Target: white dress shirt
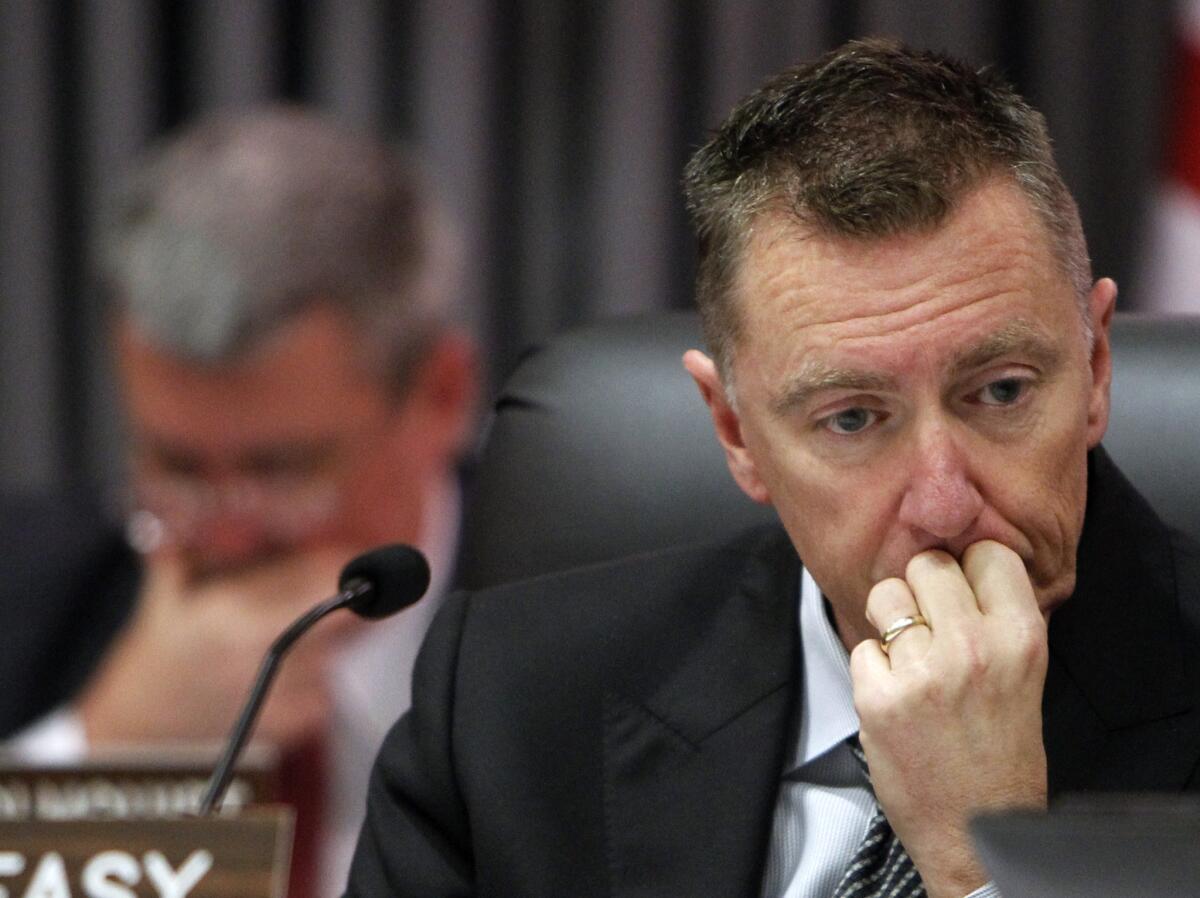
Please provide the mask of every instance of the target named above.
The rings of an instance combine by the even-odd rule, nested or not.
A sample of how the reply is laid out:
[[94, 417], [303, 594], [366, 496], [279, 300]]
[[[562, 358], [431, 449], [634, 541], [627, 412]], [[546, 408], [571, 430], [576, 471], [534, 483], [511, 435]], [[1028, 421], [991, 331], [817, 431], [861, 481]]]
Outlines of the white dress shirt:
[[[806, 568], [801, 571], [799, 620], [801, 652], [801, 711], [796, 748], [780, 785], [762, 891], [763, 898], [830, 898], [865, 834], [877, 806], [868, 779], [845, 741], [858, 732], [859, 722], [854, 707], [848, 655], [824, 609], [821, 593]], [[971, 893], [967, 898], [999, 898], [999, 893], [991, 882]]]

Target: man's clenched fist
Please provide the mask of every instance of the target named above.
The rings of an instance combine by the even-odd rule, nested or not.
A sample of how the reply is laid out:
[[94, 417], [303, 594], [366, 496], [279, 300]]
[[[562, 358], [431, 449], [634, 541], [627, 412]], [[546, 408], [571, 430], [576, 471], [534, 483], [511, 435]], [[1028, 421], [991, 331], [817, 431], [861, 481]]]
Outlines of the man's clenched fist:
[[[338, 572], [348, 552], [328, 550], [283, 558], [199, 580], [189, 578], [182, 562], [165, 553], [148, 559], [142, 592], [134, 616], [79, 699], [79, 710], [92, 747], [165, 741], [216, 742], [224, 739], [251, 685], [265, 650], [296, 617], [336, 590]], [[274, 685], [256, 729], [256, 736], [283, 748], [292, 747], [325, 726], [329, 712], [328, 669], [333, 655], [363, 623], [351, 615], [337, 615], [320, 622], [291, 652]]]
[[869, 596], [865, 613], [881, 634], [898, 619], [921, 614], [928, 624], [906, 628], [884, 652], [878, 640], [860, 642], [851, 655], [851, 672], [863, 743], [878, 801], [918, 869], [932, 898], [958, 898], [983, 884], [987, 878], [975, 856], [967, 830], [968, 817], [984, 809], [1045, 806], [1047, 789], [1041, 706], [1048, 656], [1046, 626], [1025, 568], [1017, 554], [997, 541], [982, 541], [967, 548], [960, 563], [945, 552], [933, 550], [915, 555], [907, 566], [904, 579], [892, 578], [876, 584]]

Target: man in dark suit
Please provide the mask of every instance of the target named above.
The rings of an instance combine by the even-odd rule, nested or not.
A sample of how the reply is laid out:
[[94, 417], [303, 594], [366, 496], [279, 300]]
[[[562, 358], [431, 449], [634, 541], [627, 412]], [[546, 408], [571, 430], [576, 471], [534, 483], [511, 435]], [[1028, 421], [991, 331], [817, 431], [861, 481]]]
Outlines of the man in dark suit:
[[1055, 167], [1042, 118], [992, 73], [885, 42], [858, 42], [777, 76], [740, 104], [689, 164], [684, 182], [701, 249], [697, 290], [712, 358], [692, 350], [683, 361], [702, 392], [734, 478], [751, 498], [774, 506], [782, 524], [726, 545], [679, 549], [454, 598], [431, 630], [418, 665], [414, 706], [389, 737], [378, 760], [350, 885], [350, 895], [836, 896], [994, 896], [966, 832], [967, 819], [981, 810], [1040, 807], [1062, 789], [1193, 789], [1200, 785], [1200, 686], [1193, 660], [1200, 645], [1200, 552], [1162, 524], [1098, 446], [1107, 424], [1111, 370], [1108, 333], [1117, 290], [1110, 279], [1093, 280], [1076, 207]]
[[457, 241], [417, 168], [392, 147], [297, 106], [222, 112], [196, 122], [153, 149], [123, 184], [98, 252], [111, 293], [112, 347], [129, 434], [128, 543], [106, 520], [68, 504], [7, 501], [1, 510], [0, 680], [10, 687], [0, 704], [0, 729], [7, 746], [34, 760], [80, 760], [89, 753], [126, 745], [216, 744], [227, 735], [267, 646], [293, 620], [335, 589], [339, 570], [353, 555], [386, 541], [414, 542], [428, 555], [434, 575], [433, 602], [368, 628], [350, 614], [322, 621], [289, 655], [256, 727], [256, 737], [278, 748], [300, 809], [296, 855], [310, 895], [334, 895], [342, 888], [361, 818], [361, 795], [378, 745], [391, 722], [407, 705], [410, 666], [455, 560], [459, 515], [459, 464], [473, 436], [477, 371], [475, 343], [459, 321]]

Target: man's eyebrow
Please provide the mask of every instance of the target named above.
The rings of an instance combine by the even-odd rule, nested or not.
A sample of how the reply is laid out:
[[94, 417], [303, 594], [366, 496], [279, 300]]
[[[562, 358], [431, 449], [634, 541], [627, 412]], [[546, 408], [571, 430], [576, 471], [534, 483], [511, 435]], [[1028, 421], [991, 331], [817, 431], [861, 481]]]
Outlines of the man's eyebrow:
[[886, 391], [896, 386], [894, 379], [880, 374], [847, 368], [829, 366], [817, 361], [811, 361], [804, 364], [799, 371], [791, 376], [770, 403], [771, 410], [777, 415], [785, 415], [807, 403], [815, 394], [832, 390], [847, 390], [867, 392]]
[[[304, 467], [323, 464], [336, 454], [339, 444], [338, 438], [330, 436], [313, 436], [244, 447], [222, 463], [242, 472], [294, 467]], [[206, 451], [166, 438], [150, 436], [138, 439], [138, 448], [157, 464], [176, 471], [199, 472], [209, 465]]]
[[1041, 329], [1022, 319], [1018, 319], [1011, 322], [979, 343], [963, 352], [948, 364], [947, 373], [952, 380], [1005, 356], [1015, 356], [1030, 359], [1046, 370], [1054, 370], [1061, 360], [1061, 352], [1050, 337]]
[[[1055, 369], [1061, 361], [1061, 352], [1050, 337], [1041, 329], [1022, 319], [1016, 319], [963, 352], [947, 365], [949, 378], [956, 378], [1005, 356], [1015, 356], [1029, 358], [1048, 371]], [[801, 407], [815, 395], [824, 391], [839, 390], [870, 392], [882, 392], [894, 389], [896, 381], [885, 375], [848, 368], [831, 366], [811, 359], [786, 382], [769, 405], [773, 413], [781, 416]]]
[[183, 445], [176, 444], [168, 440], [144, 436], [134, 439], [139, 451], [153, 460], [155, 464], [175, 471], [196, 471], [203, 467], [203, 459], [200, 454]]

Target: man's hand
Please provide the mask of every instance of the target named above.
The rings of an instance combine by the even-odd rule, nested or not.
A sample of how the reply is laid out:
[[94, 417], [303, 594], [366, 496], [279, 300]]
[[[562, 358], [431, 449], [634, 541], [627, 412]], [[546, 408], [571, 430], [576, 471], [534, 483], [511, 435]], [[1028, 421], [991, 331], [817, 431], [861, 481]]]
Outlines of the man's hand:
[[[327, 551], [277, 560], [230, 574], [218, 575], [191, 585], [181, 561], [169, 554], [149, 557], [136, 612], [81, 695], [78, 706], [91, 747], [161, 741], [220, 741], [225, 738], [247, 694], [266, 648], [296, 617], [336, 590], [337, 575], [348, 553]], [[267, 698], [255, 734], [283, 748], [293, 746], [323, 726], [330, 711], [326, 672], [334, 649], [362, 624], [352, 614], [336, 614], [322, 621], [291, 649]]]
[[982, 541], [967, 548], [961, 564], [940, 550], [923, 552], [909, 562], [904, 580], [894, 578], [877, 583], [868, 597], [867, 617], [881, 633], [901, 617], [922, 614], [929, 626], [912, 626], [895, 638], [886, 654], [875, 639], [858, 644], [850, 657], [855, 700], [861, 723], [861, 738], [878, 800], [921, 875], [931, 898], [960, 898], [988, 880], [975, 855], [966, 827], [970, 815], [985, 809], [1045, 806], [1047, 789], [1041, 705], [1048, 656], [1046, 626], [1023, 563], [1015, 553], [995, 541]]

